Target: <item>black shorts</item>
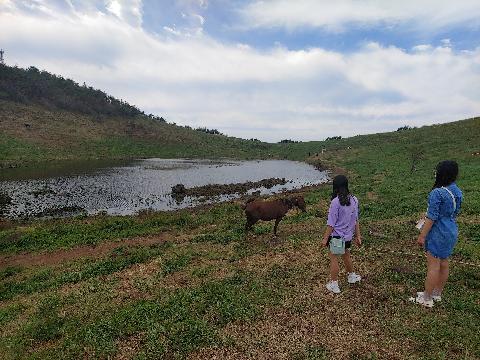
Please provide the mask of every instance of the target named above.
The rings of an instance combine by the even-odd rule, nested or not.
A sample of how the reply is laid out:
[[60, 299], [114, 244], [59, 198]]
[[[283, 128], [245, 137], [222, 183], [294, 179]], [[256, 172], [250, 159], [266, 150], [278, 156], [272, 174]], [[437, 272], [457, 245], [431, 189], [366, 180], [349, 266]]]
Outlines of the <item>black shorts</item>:
[[[345, 249], [350, 249], [352, 244], [352, 243], [351, 239], [350, 241], [345, 241]], [[327, 241], [327, 246], [328, 248], [330, 244], [330, 240], [333, 238], [337, 238], [336, 239], [342, 238], [338, 236], [330, 236], [328, 242]]]

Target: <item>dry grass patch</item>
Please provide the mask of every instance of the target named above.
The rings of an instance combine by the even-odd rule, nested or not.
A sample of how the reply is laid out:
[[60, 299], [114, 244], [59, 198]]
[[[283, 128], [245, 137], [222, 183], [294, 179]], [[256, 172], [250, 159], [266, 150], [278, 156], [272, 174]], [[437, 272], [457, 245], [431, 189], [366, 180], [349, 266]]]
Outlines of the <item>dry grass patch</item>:
[[115, 360], [129, 360], [134, 359], [137, 354], [141, 348], [142, 344], [144, 341], [145, 332], [141, 332], [128, 337], [124, 339], [119, 340], [116, 345], [118, 350], [113, 358]]

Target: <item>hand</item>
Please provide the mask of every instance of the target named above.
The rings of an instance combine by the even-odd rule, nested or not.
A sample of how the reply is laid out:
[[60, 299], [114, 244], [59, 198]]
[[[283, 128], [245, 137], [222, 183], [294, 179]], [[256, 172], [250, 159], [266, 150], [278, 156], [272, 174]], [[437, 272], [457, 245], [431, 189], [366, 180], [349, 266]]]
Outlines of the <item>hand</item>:
[[362, 244], [362, 240], [360, 235], [358, 235], [355, 239], [355, 244], [360, 247]]
[[422, 247], [424, 247], [425, 243], [425, 235], [424, 237], [421, 233], [418, 237], [417, 242], [418, 245]]
[[325, 247], [327, 247], [328, 242], [328, 238], [324, 238], [322, 242], [322, 245]]

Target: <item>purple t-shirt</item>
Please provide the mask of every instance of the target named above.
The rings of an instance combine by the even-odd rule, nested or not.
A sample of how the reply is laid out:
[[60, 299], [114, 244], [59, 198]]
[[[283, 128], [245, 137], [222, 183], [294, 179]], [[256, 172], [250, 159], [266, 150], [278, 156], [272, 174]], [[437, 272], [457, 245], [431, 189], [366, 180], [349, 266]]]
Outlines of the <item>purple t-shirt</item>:
[[327, 224], [333, 228], [332, 236], [339, 236], [343, 237], [347, 241], [351, 241], [355, 232], [355, 226], [358, 219], [358, 201], [355, 196], [351, 195], [350, 200], [350, 206], [341, 206], [340, 202], [338, 197], [334, 198], [331, 202], [328, 214], [328, 219]]

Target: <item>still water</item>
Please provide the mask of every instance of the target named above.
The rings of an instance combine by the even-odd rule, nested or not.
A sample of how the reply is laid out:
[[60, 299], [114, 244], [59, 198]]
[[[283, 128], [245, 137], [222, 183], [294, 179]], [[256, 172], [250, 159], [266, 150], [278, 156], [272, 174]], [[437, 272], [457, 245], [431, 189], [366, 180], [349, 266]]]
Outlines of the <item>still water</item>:
[[180, 183], [188, 188], [212, 184], [222, 184], [243, 183], [249, 181], [257, 181], [268, 178], [284, 178], [288, 182], [283, 185], [276, 185], [269, 189], [263, 188], [253, 189], [248, 192], [258, 191], [262, 194], [271, 194], [328, 181], [328, 175], [305, 163], [283, 160], [247, 161], [228, 161], [173, 159], [148, 159], [125, 162], [69, 162], [62, 164], [54, 164], [33, 169], [23, 169], [1, 170], [0, 177], [0, 191], [11, 198], [11, 203], [3, 207], [3, 216], [11, 218], [47, 216], [67, 216], [82, 213], [93, 214], [104, 212], [114, 215], [125, 215], [134, 214], [141, 210], [171, 210], [231, 199], [241, 194], [227, 195], [204, 198], [186, 196], [181, 200], [175, 200], [171, 194], [171, 187]]

